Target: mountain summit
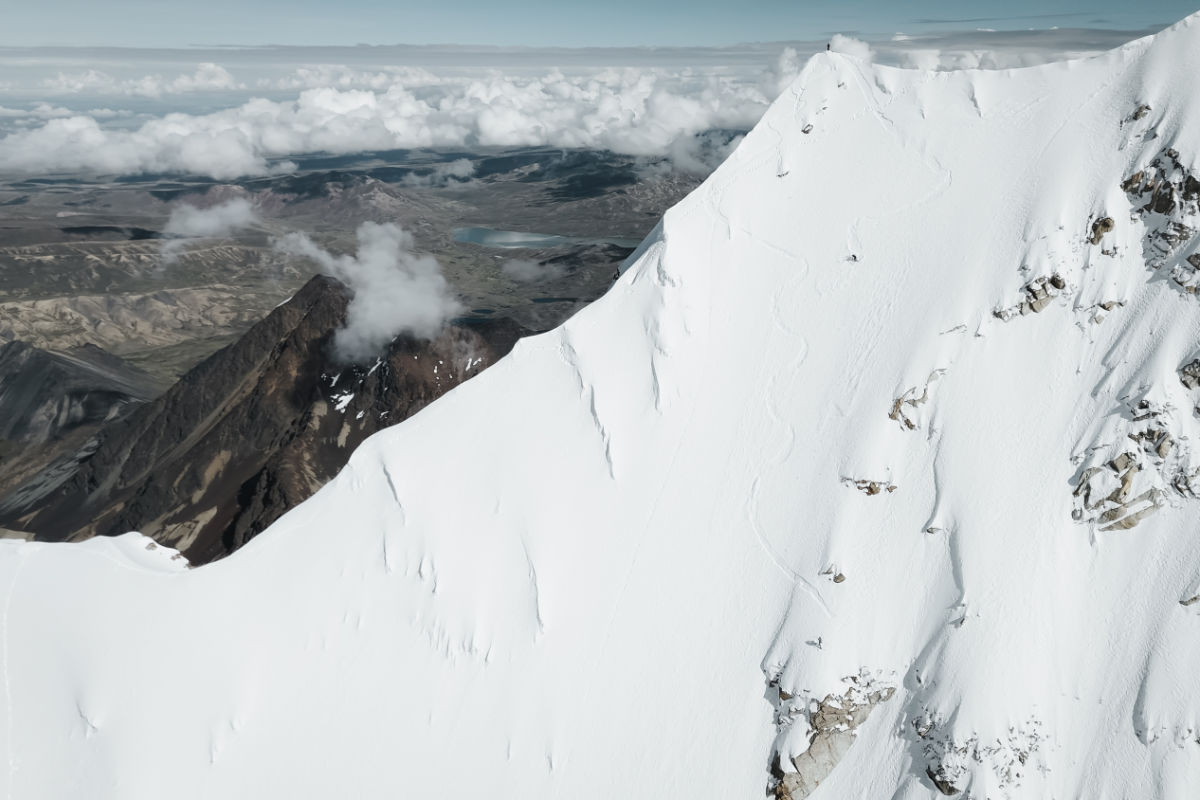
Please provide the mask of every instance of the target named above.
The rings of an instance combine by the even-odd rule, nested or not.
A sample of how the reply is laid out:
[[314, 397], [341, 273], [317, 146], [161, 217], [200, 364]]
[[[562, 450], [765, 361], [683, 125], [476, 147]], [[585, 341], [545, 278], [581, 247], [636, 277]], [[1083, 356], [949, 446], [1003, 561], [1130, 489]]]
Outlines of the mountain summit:
[[1200, 432], [1200, 101], [1200, 16], [1098, 58], [1012, 71], [922, 72], [879, 67], [835, 53], [816, 55], [726, 163], [666, 217], [607, 295], [553, 332], [519, 341], [510, 355], [404, 422], [367, 439], [338, 478], [228, 559], [194, 570], [138, 534], [71, 545], [1, 542], [4, 794], [49, 797], [303, 797], [709, 798], [756, 797], [1191, 798], [1200, 779], [1200, 543], [1195, 530]]

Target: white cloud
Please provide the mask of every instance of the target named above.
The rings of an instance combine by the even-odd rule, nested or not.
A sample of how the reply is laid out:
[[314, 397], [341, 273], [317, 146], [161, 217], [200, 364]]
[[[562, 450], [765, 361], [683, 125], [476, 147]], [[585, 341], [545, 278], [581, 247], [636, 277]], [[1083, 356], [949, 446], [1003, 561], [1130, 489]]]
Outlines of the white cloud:
[[214, 125], [212, 120], [176, 115], [149, 121], [135, 131], [106, 129], [92, 116], [78, 115], [49, 121], [40, 127], [11, 133], [0, 139], [0, 171], [19, 173], [91, 172], [107, 174], [133, 174], [147, 172], [178, 172], [207, 175], [220, 179], [269, 173], [265, 157], [255, 152], [253, 143], [237, 125]]
[[258, 221], [258, 215], [252, 204], [246, 198], [233, 198], [223, 203], [205, 208], [201, 208], [188, 204], [182, 204], [174, 207], [164, 228], [164, 234], [177, 237], [224, 237], [237, 230], [251, 226]]
[[418, 67], [383, 65], [375, 69], [360, 69], [340, 64], [314, 64], [296, 67], [291, 73], [281, 77], [264, 77], [257, 80], [255, 86], [265, 90], [299, 90], [316, 88], [361, 89], [384, 90], [395, 84], [410, 86], [438, 86], [447, 80], [428, 70]]
[[939, 51], [932, 49], [914, 49], [904, 53], [904, 66], [910, 68], [926, 70], [938, 70], [941, 66], [941, 55]]
[[62, 107], [56, 107], [46, 103], [40, 103], [30, 109], [8, 108], [0, 105], [0, 118], [20, 119], [24, 118], [49, 119], [70, 116], [76, 113]]
[[236, 89], [240, 86], [229, 72], [217, 64], [211, 63], [205, 63], [199, 65], [194, 73], [181, 75], [166, 84], [166, 91], [173, 93], [205, 91], [226, 91]]
[[[78, 112], [61, 106], [54, 106], [45, 102], [37, 103], [28, 109], [0, 107], [0, 118], [6, 118], [51, 119], [68, 117], [78, 114]], [[109, 109], [91, 109], [86, 112], [88, 116], [98, 119], [107, 119], [124, 115], [128, 113]]]
[[830, 47], [835, 52], [842, 53], [863, 61], [869, 61], [873, 60], [872, 48], [867, 42], [840, 34], [835, 34], [830, 41]]
[[804, 65], [807, 57], [802, 57], [795, 48], [790, 46], [784, 48], [775, 60], [763, 74], [762, 79], [765, 95], [776, 96], [784, 91], [799, 74]]
[[345, 283], [352, 294], [347, 313], [346, 325], [334, 335], [335, 355], [342, 360], [356, 362], [375, 356], [398, 334], [407, 333], [420, 338], [434, 338], [450, 318], [462, 309], [455, 299], [436, 259], [431, 255], [414, 253], [412, 236], [395, 225], [365, 222], [357, 230], [358, 249], [355, 255], [334, 255], [319, 246], [303, 233], [291, 233], [275, 241], [275, 248], [284, 253], [308, 258], [317, 263], [321, 270]]
[[83, 72], [75, 73], [60, 73], [42, 81], [42, 88], [52, 94], [73, 94], [85, 92], [98, 93], [110, 93], [116, 82], [109, 74], [90, 69]]
[[689, 136], [683, 135], [678, 137], [668, 146], [666, 154], [669, 163], [675, 172], [700, 176], [705, 176], [727, 159], [745, 137], [738, 135], [727, 139], [713, 132], [704, 132]]
[[196, 66], [194, 72], [181, 74], [169, 79], [157, 74], [131, 78], [119, 79], [108, 73], [94, 69], [72, 73], [60, 72], [41, 81], [41, 89], [52, 94], [129, 95], [155, 98], [165, 94], [182, 94], [196, 92], [232, 91], [242, 87], [226, 69], [215, 63], [203, 63]]
[[501, 270], [504, 275], [514, 281], [522, 283], [533, 283], [560, 277], [565, 273], [565, 269], [558, 264], [550, 263], [545, 263], [524, 259], [512, 259], [507, 261], [502, 265]]
[[463, 158], [448, 162], [434, 165], [428, 172], [418, 174], [414, 172], [404, 176], [400, 183], [409, 187], [443, 186], [452, 181], [465, 181], [475, 174], [475, 164], [469, 159]]
[[151, 120], [134, 130], [106, 128], [87, 115], [51, 120], [40, 128], [12, 133], [0, 139], [0, 171], [23, 172], [79, 171], [105, 173], [185, 172], [221, 179], [269, 173], [272, 160], [309, 152], [347, 153], [396, 148], [544, 145], [609, 149], [632, 155], [664, 155], [676, 140], [712, 128], [749, 128], [770, 102], [759, 87], [718, 75], [699, 76], [627, 69], [570, 77], [558, 72], [531, 78], [492, 75], [447, 85], [438, 96], [426, 97], [398, 84], [384, 91], [327, 88], [304, 90], [295, 101], [251, 100], [238, 107], [204, 115], [175, 113]]
[[[0, 133], [0, 172], [192, 173], [222, 180], [287, 170], [286, 158], [317, 151], [344, 154], [396, 148], [500, 146], [549, 146], [611, 149], [628, 155], [666, 157], [677, 169], [701, 173], [713, 167], [709, 149], [697, 145], [697, 136], [710, 129], [749, 129], [825, 41], [726, 49], [695, 49], [659, 54], [651, 50], [577, 51], [473, 51], [450, 48], [373, 48], [361, 50], [309, 48], [155, 53], [159, 72], [145, 74], [144, 65], [99, 54], [93, 59], [0, 52], [0, 67], [18, 79], [17, 93], [30, 100], [30, 86], [42, 95], [130, 95], [159, 110], [140, 127], [101, 124], [101, 116], [86, 111], [65, 115], [59, 106], [36, 127], [34, 115], [9, 124], [7, 136]], [[839, 35], [829, 41], [835, 50], [879, 63], [919, 69], [1008, 68], [1093, 53], [1131, 38], [1134, 32], [1063, 30], [1059, 31], [963, 31], [893, 37], [866, 42]], [[220, 93], [230, 107], [211, 113], [182, 113], [199, 91]], [[380, 62], [388, 58], [411, 61], [409, 67]], [[354, 63], [321, 62], [330, 54]], [[272, 95], [255, 99], [250, 90]], [[596, 66], [604, 62], [637, 66]]]
[[164, 241], [161, 250], [165, 263], [173, 263], [186, 248], [185, 238], [221, 238], [258, 223], [258, 214], [253, 205], [245, 198], [234, 198], [217, 205], [202, 208], [187, 204], [181, 204], [174, 207], [163, 230], [164, 236], [171, 237]]

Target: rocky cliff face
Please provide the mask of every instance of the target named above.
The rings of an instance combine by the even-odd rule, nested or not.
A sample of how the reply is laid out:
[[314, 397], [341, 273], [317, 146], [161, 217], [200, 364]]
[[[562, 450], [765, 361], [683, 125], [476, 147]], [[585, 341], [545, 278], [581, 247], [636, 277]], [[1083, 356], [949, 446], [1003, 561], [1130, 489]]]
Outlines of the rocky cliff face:
[[38, 349], [20, 340], [0, 345], [0, 441], [12, 443], [41, 444], [61, 436], [77, 427], [113, 419], [131, 408], [156, 396], [162, 388], [151, 377], [98, 347], [87, 345], [60, 352]]
[[41, 471], [57, 458], [86, 449], [89, 438], [105, 423], [129, 414], [140, 405], [154, 398], [165, 388], [159, 381], [119, 358], [95, 346], [88, 345], [57, 351], [41, 349], [23, 341], [13, 341], [0, 345], [0, 495]]
[[400, 337], [372, 364], [342, 367], [330, 361], [329, 339], [344, 320], [347, 301], [340, 283], [318, 276], [235, 343], [198, 365], [157, 401], [103, 428], [89, 452], [71, 454], [0, 500], [0, 524], [50, 540], [74, 540], [139, 530], [185, 553], [193, 563], [204, 563], [232, 552], [335, 475], [356, 446], [371, 433], [406, 418], [507, 352], [525, 331], [507, 319], [452, 323], [432, 342]]

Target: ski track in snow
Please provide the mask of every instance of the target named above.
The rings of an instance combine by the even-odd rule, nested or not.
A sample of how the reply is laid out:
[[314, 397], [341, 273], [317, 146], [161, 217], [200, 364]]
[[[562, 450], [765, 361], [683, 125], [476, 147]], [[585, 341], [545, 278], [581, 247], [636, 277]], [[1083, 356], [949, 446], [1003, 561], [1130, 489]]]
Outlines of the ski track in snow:
[[760, 237], [744, 227], [734, 223], [724, 208], [725, 196], [730, 187], [748, 174], [753, 174], [754, 170], [769, 163], [772, 158], [779, 161], [785, 141], [781, 133], [769, 119], [763, 123], [777, 137], [777, 144], [774, 152], [767, 148], [753, 158], [741, 163], [738, 170], [730, 172], [727, 177], [715, 172], [703, 189], [705, 204], [709, 211], [720, 220], [725, 229], [727, 239], [732, 239], [735, 232], [755, 243], [796, 262], [805, 263], [804, 256], [797, 251]]
[[800, 587], [815, 601], [827, 617], [832, 618], [833, 614], [827, 603], [813, 583], [789, 567], [778, 554], [762, 532], [757, 521], [758, 507], [758, 490], [760, 479], [755, 478], [751, 488], [749, 501], [749, 519], [751, 527], [762, 550], [772, 562], [794, 587]]
[[[858, 255], [862, 253], [862, 245], [857, 232], [864, 221], [877, 222], [886, 218], [908, 213], [923, 205], [929, 204], [950, 190], [953, 185], [953, 172], [929, 152], [922, 150], [916, 153], [931, 171], [941, 176], [940, 183], [924, 195], [909, 202], [892, 208], [882, 215], [857, 217], [847, 232], [847, 246], [850, 253]], [[912, 148], [907, 145], [904, 138], [897, 129], [896, 123], [886, 114], [869, 82], [863, 74], [862, 65], [849, 58], [843, 60], [848, 63], [866, 103], [866, 107], [883, 130], [887, 132], [902, 151], [912, 152]], [[894, 95], [889, 95], [889, 104], [895, 101]]]
[[[801, 333], [783, 321], [780, 305], [784, 297], [790, 295], [788, 290], [804, 281], [809, 271], [807, 261], [796, 252], [773, 245], [743, 228], [733, 225], [723, 208], [725, 194], [731, 186], [752, 169], [770, 160], [771, 155], [768, 149], [757, 159], [747, 162], [726, 181], [714, 183], [708, 194], [708, 208], [723, 221], [728, 231], [736, 231], [755, 242], [783, 255], [795, 264], [795, 272], [782, 291], [773, 297], [770, 316], [773, 327], [785, 337], [794, 341], [795, 354], [784, 369], [772, 371], [762, 395], [763, 406], [770, 420], [781, 432], [780, 437], [784, 443], [773, 467], [779, 469], [793, 457], [796, 438], [795, 426], [780, 414], [772, 400], [780, 394], [774, 390], [781, 377], [791, 380], [807, 357], [808, 349], [807, 341]], [[762, 475], [762, 471], [753, 480], [747, 501], [747, 514], [749, 525], [762, 551], [788, 581], [794, 586], [800, 586], [820, 607], [827, 616], [832, 616], [830, 608], [815, 585], [789, 566], [764, 533], [759, 518], [759, 488]], [[768, 127], [777, 137], [775, 158], [781, 162], [784, 139], [780, 131], [768, 121]], [[793, 92], [797, 106], [801, 93]]]

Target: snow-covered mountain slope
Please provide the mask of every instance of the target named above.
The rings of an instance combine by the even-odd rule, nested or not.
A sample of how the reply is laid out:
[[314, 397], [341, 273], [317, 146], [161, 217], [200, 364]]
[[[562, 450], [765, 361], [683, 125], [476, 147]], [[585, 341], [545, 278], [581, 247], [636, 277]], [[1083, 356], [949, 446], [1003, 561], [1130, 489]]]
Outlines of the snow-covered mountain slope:
[[1200, 554], [1193, 486], [1200, 459], [1200, 301], [1195, 297], [1200, 159], [1200, 17], [1096, 59], [1007, 72], [928, 73], [875, 67], [835, 53], [816, 56], [724, 166], [670, 213], [609, 294], [554, 332], [521, 341], [510, 356], [408, 421], [368, 439], [338, 479], [229, 559], [195, 570], [135, 534], [72, 545], [0, 543], [0, 793], [15, 798], [288, 797], [719, 798], [763, 796], [916, 798], [951, 792], [976, 798], [1191, 798], [1200, 782]]

